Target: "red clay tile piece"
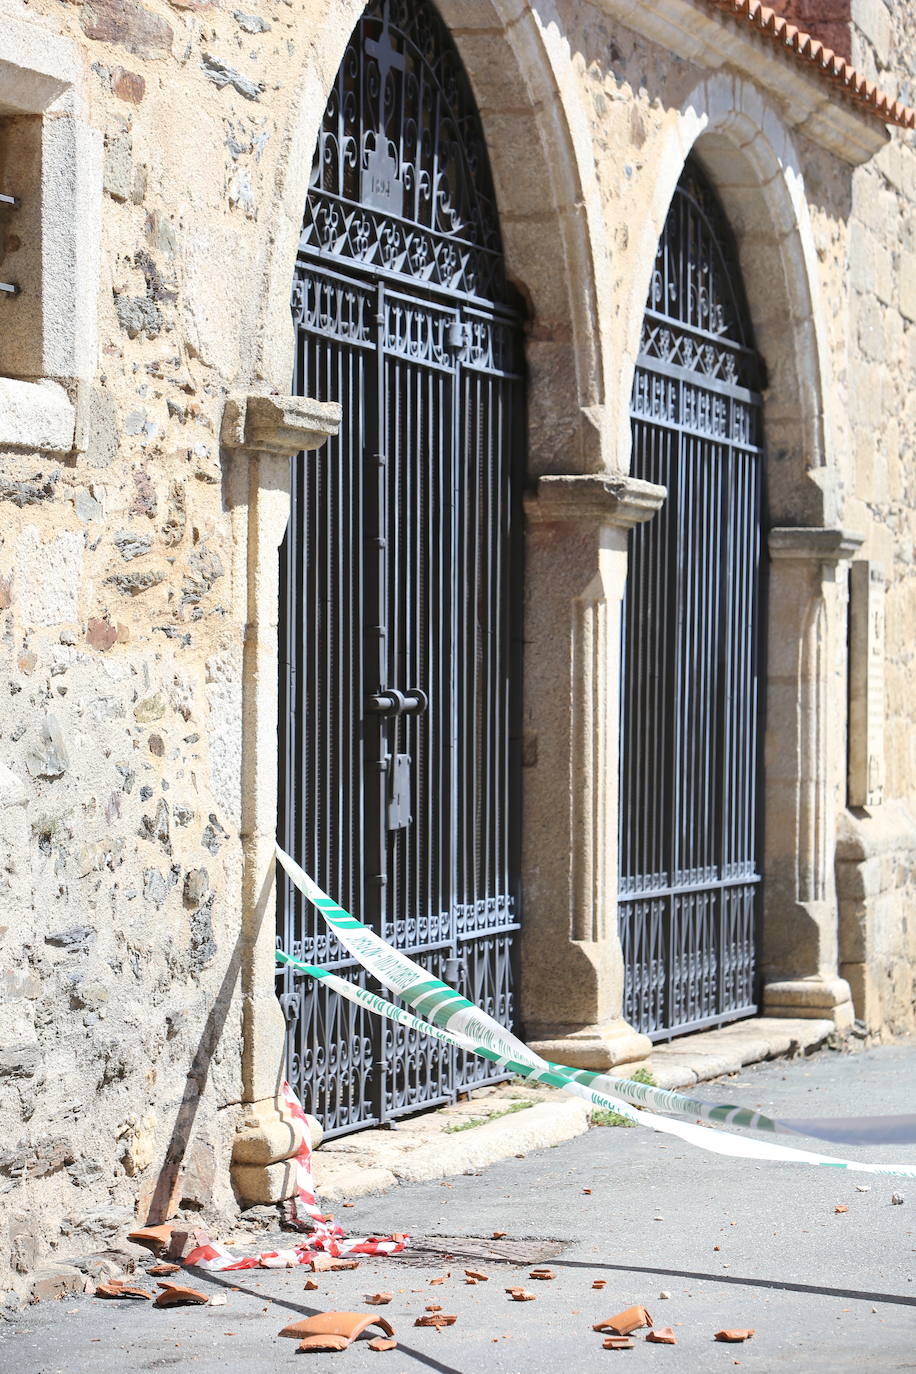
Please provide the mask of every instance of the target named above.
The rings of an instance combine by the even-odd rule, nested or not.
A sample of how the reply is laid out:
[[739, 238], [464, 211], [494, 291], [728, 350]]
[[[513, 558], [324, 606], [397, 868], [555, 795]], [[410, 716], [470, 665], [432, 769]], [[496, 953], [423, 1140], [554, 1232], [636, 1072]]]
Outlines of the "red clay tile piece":
[[370, 1305], [386, 1305], [392, 1301], [393, 1297], [393, 1293], [383, 1292], [379, 1292], [368, 1296], [364, 1300]]
[[163, 1263], [152, 1266], [146, 1271], [148, 1275], [156, 1277], [164, 1277], [181, 1271], [181, 1266], [171, 1263]]
[[594, 1325], [592, 1330], [601, 1331], [606, 1329], [615, 1334], [625, 1336], [642, 1327], [651, 1327], [653, 1323], [651, 1316], [643, 1306], [634, 1305], [604, 1321]]
[[368, 1349], [378, 1352], [390, 1351], [397, 1348], [397, 1341], [393, 1339], [380, 1337], [376, 1337], [368, 1343]]
[[438, 1312], [418, 1317], [414, 1322], [415, 1327], [434, 1327], [439, 1328], [453, 1325], [457, 1320], [457, 1315], [453, 1314], [447, 1314], [443, 1312]]
[[650, 1330], [646, 1335], [645, 1340], [650, 1343], [655, 1343], [672, 1345], [676, 1344], [676, 1337], [672, 1328], [667, 1327]]
[[489, 1276], [480, 1271], [465, 1269], [464, 1272], [467, 1278], [476, 1281], [488, 1281]]
[[848, 1205], [844, 1204], [837, 1204], [834, 1209], [836, 1214], [847, 1213], [849, 1209]]
[[312, 1279], [307, 1279], [304, 1285], [305, 1291], [316, 1291], [319, 1286], [316, 1280]]
[[466, 1278], [464, 1283], [468, 1286], [477, 1286], [479, 1280], [472, 1278]]
[[299, 1352], [338, 1352], [346, 1349], [351, 1343], [350, 1339], [344, 1336], [328, 1334], [326, 1335], [314, 1335], [303, 1338], [297, 1347]]
[[512, 1300], [518, 1302], [524, 1302], [536, 1300], [536, 1295], [527, 1291], [523, 1288], [513, 1288], [507, 1290]]
[[160, 1282], [159, 1286], [162, 1291], [157, 1295], [154, 1301], [154, 1306], [161, 1308], [183, 1305], [207, 1304], [208, 1300], [207, 1295], [195, 1289], [175, 1283], [165, 1282]]
[[435, 1286], [443, 1284], [450, 1275], [450, 1271], [447, 1271], [446, 1274], [438, 1276], [430, 1280], [430, 1286]]
[[535, 1268], [530, 1271], [529, 1276], [530, 1279], [543, 1281], [554, 1280], [556, 1276], [555, 1272], [548, 1268]]
[[333, 1311], [301, 1319], [286, 1326], [278, 1334], [283, 1337], [299, 1338], [328, 1335], [345, 1337], [348, 1342], [354, 1340], [370, 1326], [378, 1325], [386, 1336], [394, 1336], [394, 1329], [385, 1318], [366, 1313]]
[[745, 1341], [751, 1338], [754, 1334], [754, 1329], [724, 1329], [715, 1333], [714, 1339], [721, 1342], [736, 1343]]
[[505, 1231], [494, 1231], [491, 1236], [492, 1239], [496, 1240], [505, 1238], [507, 1234]]
[[168, 1245], [174, 1228], [172, 1224], [164, 1224], [155, 1226], [139, 1228], [128, 1234], [127, 1239], [150, 1250], [155, 1256], [164, 1252]]
[[605, 1280], [599, 1279], [593, 1281], [592, 1288], [596, 1290], [602, 1290], [605, 1288], [607, 1281]]
[[443, 1310], [441, 1304], [427, 1304], [424, 1309], [428, 1312], [440, 1312]]
[[635, 1348], [635, 1343], [630, 1337], [616, 1336], [606, 1336], [603, 1342], [603, 1348], [610, 1350]]
[[152, 1294], [140, 1288], [127, 1285], [121, 1281], [113, 1280], [108, 1283], [97, 1285], [94, 1291], [95, 1296], [105, 1298], [128, 1298], [151, 1299]]

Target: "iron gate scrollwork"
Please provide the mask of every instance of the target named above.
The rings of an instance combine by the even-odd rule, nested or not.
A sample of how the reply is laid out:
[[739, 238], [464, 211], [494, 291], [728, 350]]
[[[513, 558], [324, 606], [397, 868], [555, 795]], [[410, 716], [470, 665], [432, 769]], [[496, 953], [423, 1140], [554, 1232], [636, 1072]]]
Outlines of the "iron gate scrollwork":
[[[322, 124], [303, 224], [292, 302], [298, 338], [296, 392], [343, 404], [340, 437], [293, 463], [291, 520], [282, 552], [280, 658], [280, 839], [323, 888], [393, 944], [509, 1026], [513, 1018], [512, 940], [517, 925], [510, 798], [514, 768], [510, 728], [514, 709], [510, 627], [517, 577], [519, 463], [524, 424], [521, 319], [505, 281], [494, 195], [478, 116], [460, 59], [436, 11], [428, 4], [377, 0], [368, 6], [349, 42]], [[495, 1080], [491, 1065], [376, 1018], [286, 968], [280, 979], [290, 1081], [332, 1136], [452, 1098], [460, 1088]], [[278, 941], [288, 952], [367, 985], [365, 974], [285, 879], [278, 894]]]
[[624, 612], [621, 759], [619, 923], [625, 963], [624, 1015], [632, 1025], [657, 1039], [755, 1012], [761, 686], [763, 450], [761, 416], [762, 362], [756, 354], [732, 236], [716, 196], [698, 166], [690, 162], [678, 185], [660, 243], [645, 315], [631, 406], [634, 475], [667, 486], [668, 499], [656, 519], [633, 532]]

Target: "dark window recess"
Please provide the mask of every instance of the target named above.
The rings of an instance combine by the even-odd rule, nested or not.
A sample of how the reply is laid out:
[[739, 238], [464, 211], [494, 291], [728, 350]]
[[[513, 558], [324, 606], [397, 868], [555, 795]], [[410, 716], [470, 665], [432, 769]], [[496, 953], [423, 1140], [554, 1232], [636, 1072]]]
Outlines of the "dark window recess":
[[[5, 194], [0, 194], [0, 208], [7, 210], [16, 210], [19, 206], [19, 201], [16, 197]], [[15, 295], [19, 293], [19, 285], [1, 280], [0, 281], [0, 294], [7, 295]]]

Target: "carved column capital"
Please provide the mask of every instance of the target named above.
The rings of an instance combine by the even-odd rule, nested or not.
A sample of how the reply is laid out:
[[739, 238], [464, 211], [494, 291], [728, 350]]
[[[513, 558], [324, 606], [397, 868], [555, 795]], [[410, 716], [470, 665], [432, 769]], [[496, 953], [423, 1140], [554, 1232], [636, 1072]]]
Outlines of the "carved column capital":
[[341, 416], [341, 407], [336, 403], [289, 395], [240, 394], [227, 398], [221, 429], [221, 442], [225, 448], [251, 455], [266, 454], [277, 457], [289, 458], [301, 451], [318, 449], [328, 438], [337, 434]]
[[834, 564], [851, 558], [864, 541], [862, 535], [839, 528], [801, 527], [778, 527], [769, 530], [768, 543], [771, 560], [817, 561], [822, 564]]
[[550, 475], [539, 478], [535, 490], [526, 495], [525, 507], [529, 520], [542, 523], [610, 526], [626, 530], [650, 519], [660, 508], [667, 496], [665, 487], [634, 478], [622, 473], [605, 473], [585, 475]]

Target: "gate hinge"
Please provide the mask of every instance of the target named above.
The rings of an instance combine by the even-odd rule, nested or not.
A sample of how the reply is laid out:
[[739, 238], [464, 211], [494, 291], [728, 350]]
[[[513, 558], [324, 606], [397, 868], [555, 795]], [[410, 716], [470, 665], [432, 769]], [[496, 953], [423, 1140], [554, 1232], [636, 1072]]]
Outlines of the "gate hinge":
[[300, 994], [296, 992], [282, 994], [279, 999], [282, 1010], [288, 1026], [292, 1025], [299, 1019], [300, 1003]]

